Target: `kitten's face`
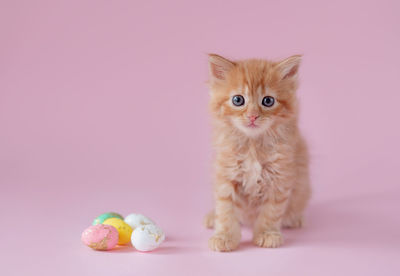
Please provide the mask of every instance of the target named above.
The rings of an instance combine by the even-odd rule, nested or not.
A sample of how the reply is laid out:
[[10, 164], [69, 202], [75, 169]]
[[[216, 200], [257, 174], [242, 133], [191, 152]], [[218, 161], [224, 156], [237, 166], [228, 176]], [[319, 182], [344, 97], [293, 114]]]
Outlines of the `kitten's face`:
[[221, 107], [225, 115], [228, 115], [233, 125], [234, 126], [249, 136], [256, 136], [266, 131], [276, 119], [276, 118], [282, 110], [281, 102], [277, 93], [270, 88], [262, 84], [259, 84], [254, 87], [244, 84], [231, 90], [226, 100]]
[[300, 60], [299, 56], [292, 57], [280, 63], [276, 63], [260, 60], [249, 60], [237, 62], [231, 62], [219, 56], [214, 55], [210, 55], [211, 95], [211, 109], [215, 117], [228, 125], [237, 129], [248, 136], [254, 137], [266, 132], [270, 128], [278, 123], [289, 119], [295, 114], [297, 101], [296, 102], [295, 92], [297, 85], [297, 72]]

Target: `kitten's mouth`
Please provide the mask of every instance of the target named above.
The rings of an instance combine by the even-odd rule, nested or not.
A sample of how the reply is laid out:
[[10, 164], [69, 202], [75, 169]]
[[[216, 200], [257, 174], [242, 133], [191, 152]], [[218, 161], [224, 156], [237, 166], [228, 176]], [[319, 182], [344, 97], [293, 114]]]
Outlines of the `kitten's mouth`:
[[258, 128], [258, 124], [257, 126], [254, 122], [252, 122], [248, 124], [247, 127], [252, 128]]

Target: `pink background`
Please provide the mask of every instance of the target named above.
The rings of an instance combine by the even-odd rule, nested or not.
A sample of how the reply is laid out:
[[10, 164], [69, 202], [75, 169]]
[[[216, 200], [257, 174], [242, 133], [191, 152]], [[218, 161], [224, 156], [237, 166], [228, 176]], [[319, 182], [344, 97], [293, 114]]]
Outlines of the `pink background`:
[[[143, 275], [287, 275], [292, 272], [298, 275], [400, 275], [399, 168], [400, 35], [399, 1], [247, 1], [239, 4], [233, 1], [2, 1], [0, 5], [0, 159], [1, 249], [2, 275]], [[243, 230], [243, 241], [238, 251], [228, 254], [208, 251], [207, 241], [212, 232], [201, 227], [202, 216], [212, 207], [210, 130], [207, 112], [208, 91], [207, 86], [207, 52], [215, 52], [233, 59], [256, 57], [279, 59], [294, 54], [304, 54], [299, 93], [301, 104], [301, 126], [310, 144], [312, 159], [313, 198], [306, 215], [309, 224], [301, 230], [285, 230], [286, 244], [280, 249], [262, 249], [251, 246], [249, 230]], [[132, 212], [143, 213], [157, 221], [167, 234], [167, 240], [159, 250], [144, 255], [128, 247], [110, 252], [95, 252], [81, 244], [80, 235], [96, 215], [106, 211], [117, 211], [125, 215]]]

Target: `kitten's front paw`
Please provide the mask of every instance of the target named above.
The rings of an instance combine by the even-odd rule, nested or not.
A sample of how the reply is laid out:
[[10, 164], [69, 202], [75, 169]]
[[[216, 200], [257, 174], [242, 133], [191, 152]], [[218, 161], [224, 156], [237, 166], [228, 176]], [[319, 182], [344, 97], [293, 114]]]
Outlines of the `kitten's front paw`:
[[225, 252], [232, 251], [238, 247], [240, 241], [240, 237], [235, 237], [234, 235], [230, 234], [214, 234], [209, 240], [209, 245], [210, 249], [214, 251]]
[[255, 245], [266, 248], [274, 248], [278, 247], [283, 244], [283, 238], [281, 233], [275, 231], [271, 232], [267, 231], [261, 233], [254, 236], [253, 241]]

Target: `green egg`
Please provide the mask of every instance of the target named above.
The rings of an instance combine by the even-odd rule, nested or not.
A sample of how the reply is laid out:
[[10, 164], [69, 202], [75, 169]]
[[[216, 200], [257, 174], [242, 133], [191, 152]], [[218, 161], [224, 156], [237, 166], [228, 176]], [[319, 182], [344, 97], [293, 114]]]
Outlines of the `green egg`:
[[113, 218], [118, 218], [123, 220], [123, 218], [120, 214], [113, 212], [108, 212], [100, 215], [96, 218], [94, 220], [92, 224], [93, 225], [102, 224], [106, 219]]

